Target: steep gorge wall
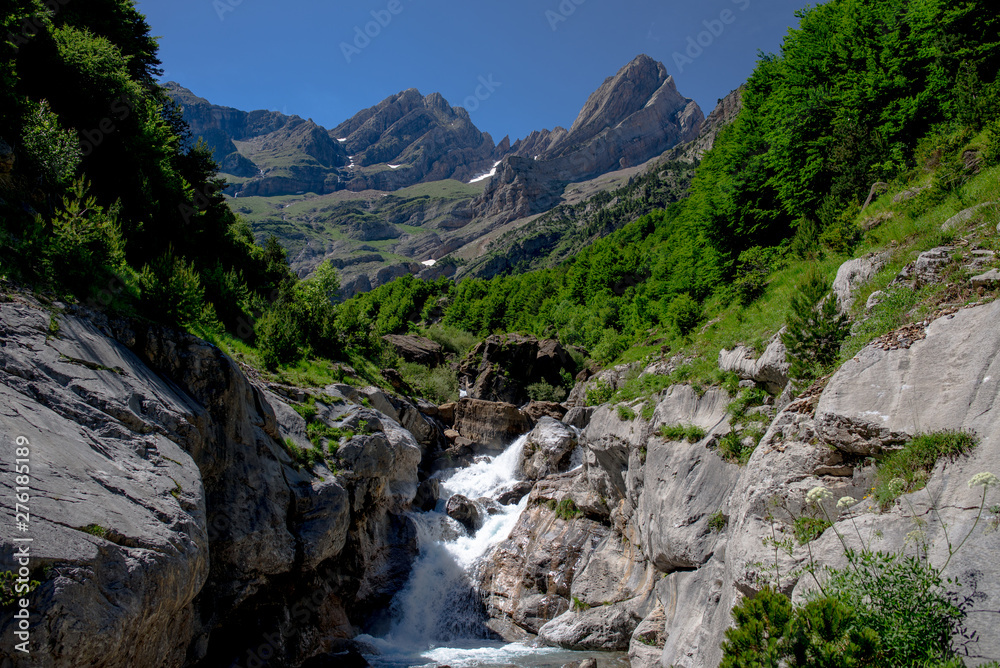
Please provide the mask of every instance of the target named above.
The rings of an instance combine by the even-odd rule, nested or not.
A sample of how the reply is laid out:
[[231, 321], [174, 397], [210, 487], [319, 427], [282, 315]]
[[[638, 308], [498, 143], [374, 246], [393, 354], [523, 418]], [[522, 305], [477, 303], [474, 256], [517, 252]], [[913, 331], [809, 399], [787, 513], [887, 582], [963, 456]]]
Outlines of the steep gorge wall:
[[[16, 538], [32, 537], [30, 569], [40, 584], [31, 594], [31, 666], [228, 665], [267, 656], [270, 665], [297, 665], [310, 656], [335, 650], [400, 588], [416, 550], [415, 529], [404, 515], [417, 490], [417, 468], [427, 446], [384, 413], [358, 405], [332, 387], [326, 389], [320, 419], [370, 427], [342, 447], [345, 471], [336, 475], [321, 465], [314, 477], [295, 466], [282, 442], [286, 438], [308, 448], [304, 420], [264, 386], [248, 380], [235, 363], [216, 348], [188, 334], [82, 311], [59, 313], [24, 295], [0, 305], [0, 455], [13, 466], [17, 437], [30, 442], [31, 523], [23, 534], [7, 521], [0, 528], [4, 548], [0, 570], [17, 570], [12, 557]], [[0, 633], [13, 638], [13, 608], [2, 610]], [[2, 476], [0, 496], [14, 498], [14, 476]]]
[[[730, 609], [744, 597], [755, 595], [774, 574], [775, 552], [764, 539], [792, 537], [793, 518], [810, 512], [805, 494], [821, 484], [834, 494], [826, 509], [851, 547], [863, 547], [853, 524], [874, 550], [912, 552], [907, 536], [915, 527], [913, 513], [925, 520], [930, 562], [940, 566], [948, 559], [948, 536], [954, 545], [970, 531], [970, 538], [949, 564], [945, 576], [955, 578], [978, 598], [968, 626], [979, 635], [972, 654], [993, 659], [1000, 657], [1000, 638], [989, 610], [1000, 609], [1000, 582], [995, 565], [1000, 536], [982, 521], [975, 525], [982, 493], [966, 484], [975, 473], [1000, 469], [1000, 309], [998, 301], [942, 317], [927, 325], [924, 339], [894, 350], [871, 345], [843, 366], [823, 388], [781, 408], [745, 467], [725, 462], [715, 450], [719, 437], [729, 431], [726, 393], [712, 389], [699, 398], [689, 386], [676, 386], [659, 395], [652, 419], [621, 420], [611, 405], [593, 410], [580, 438], [584, 467], [535, 482], [527, 510], [510, 538], [492, 554], [482, 579], [496, 627], [512, 638], [525, 630], [554, 645], [629, 651], [633, 667], [713, 668], [719, 664], [724, 631], [731, 625]], [[974, 430], [980, 442], [970, 456], [937, 462], [926, 489], [910, 494], [883, 513], [868, 498], [875, 470], [866, 457], [891, 450], [918, 433], [961, 429]], [[781, 589], [799, 600], [813, 585], [794, 573], [810, 559], [807, 548], [797, 544], [791, 555], [777, 554]], [[834, 531], [828, 530], [810, 546], [817, 565], [844, 565], [844, 548]], [[699, 443], [668, 442], [657, 434], [661, 425], [697, 425], [706, 433]], [[556, 504], [571, 498], [581, 514], [561, 517]], [[858, 502], [842, 515], [835, 503], [848, 495]], [[615, 368], [603, 373], [612, 384], [623, 371]]]

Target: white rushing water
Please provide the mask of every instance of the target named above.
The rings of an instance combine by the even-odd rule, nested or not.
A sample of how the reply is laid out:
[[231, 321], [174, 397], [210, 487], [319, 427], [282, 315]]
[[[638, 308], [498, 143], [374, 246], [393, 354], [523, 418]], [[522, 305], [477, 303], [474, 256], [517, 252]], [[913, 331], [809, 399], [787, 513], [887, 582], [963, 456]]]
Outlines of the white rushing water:
[[516, 472], [527, 435], [519, 438], [497, 457], [481, 457], [471, 466], [446, 472], [442, 476], [440, 500], [435, 511], [411, 515], [418, 529], [420, 551], [405, 586], [394, 598], [390, 608], [391, 628], [383, 637], [361, 636], [357, 640], [373, 649], [365, 658], [376, 668], [410, 668], [448, 665], [454, 668], [472, 668], [516, 665], [525, 668], [548, 668], [597, 654], [569, 652], [561, 649], [489, 640], [481, 601], [471, 579], [478, 561], [496, 545], [508, 537], [527, 503], [527, 496], [517, 505], [500, 506], [499, 512], [486, 516], [482, 527], [472, 534], [443, 512], [447, 499], [458, 493], [473, 500], [484, 498], [492, 499], [517, 481]]

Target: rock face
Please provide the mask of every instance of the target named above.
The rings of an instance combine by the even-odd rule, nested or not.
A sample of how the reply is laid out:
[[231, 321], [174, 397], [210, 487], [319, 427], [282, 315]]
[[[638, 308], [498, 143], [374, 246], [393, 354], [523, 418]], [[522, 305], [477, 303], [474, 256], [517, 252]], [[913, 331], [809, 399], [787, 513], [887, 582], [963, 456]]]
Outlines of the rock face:
[[411, 88], [359, 113], [333, 130], [324, 129], [310, 120], [269, 111], [246, 112], [212, 104], [173, 82], [165, 84], [169, 95], [180, 104], [184, 120], [191, 126], [193, 137], [203, 137], [212, 149], [222, 172], [247, 179], [234, 192], [244, 196], [275, 196], [309, 192], [321, 194], [347, 189], [355, 191], [374, 190], [392, 191], [423, 182], [453, 179], [466, 181], [495, 163], [497, 148], [489, 134], [478, 131], [464, 109], [451, 107], [438, 92], [425, 97]]
[[679, 143], [691, 141], [697, 138], [704, 119], [702, 111], [694, 101], [680, 95], [665, 66], [642, 54], [607, 80], [588, 100], [571, 128], [535, 132], [511, 146], [510, 156], [504, 158], [482, 196], [473, 203], [476, 216], [493, 218], [502, 223], [550, 209], [561, 189], [560, 183], [583, 181], [606, 172], [642, 164]]
[[[423, 97], [416, 89], [409, 89], [384, 100], [374, 107], [362, 111], [332, 130], [330, 134], [347, 141], [343, 142], [356, 167], [347, 187], [352, 190], [394, 190], [421, 182], [451, 179], [467, 181], [487, 169], [493, 163], [497, 147], [488, 133], [480, 132], [473, 124], [466, 109], [451, 107], [439, 92]], [[389, 164], [400, 165], [397, 169], [373, 171], [364, 168]]]
[[532, 427], [529, 418], [512, 404], [490, 402], [466, 398], [459, 401], [455, 408], [455, 428], [459, 434], [472, 441], [494, 449], [505, 447]]
[[849, 311], [853, 305], [856, 291], [862, 286], [873, 278], [889, 263], [890, 253], [882, 253], [869, 255], [846, 262], [839, 269], [833, 285], [833, 291], [841, 311]]
[[444, 360], [443, 348], [435, 342], [423, 337], [408, 335], [387, 335], [382, 338], [390, 344], [403, 360], [432, 368], [439, 366]]
[[665, 154], [666, 160], [678, 160], [693, 162], [700, 160], [713, 146], [718, 135], [723, 129], [734, 121], [742, 108], [742, 99], [743, 89], [742, 87], [731, 92], [720, 101], [717, 106], [709, 115], [704, 122], [697, 138], [692, 141], [679, 145]]
[[542, 417], [529, 435], [522, 452], [520, 470], [526, 478], [534, 480], [543, 478], [554, 473], [564, 472], [569, 464], [571, 455], [577, 444], [577, 437], [571, 428], [550, 417]]
[[569, 374], [575, 370], [575, 362], [557, 341], [548, 340], [540, 341], [532, 337], [515, 334], [491, 335], [470, 351], [459, 367], [459, 381], [467, 389], [469, 398], [522, 404], [528, 400], [527, 386], [543, 381], [554, 387], [564, 385], [563, 374]]
[[[301, 468], [287, 453], [286, 441], [309, 450], [305, 421], [276, 395], [251, 381], [213, 345], [176, 331], [73, 309], [54, 315], [26, 296], [0, 305], [0, 378], [2, 454], [13, 458], [18, 436], [29, 444], [32, 476], [32, 570], [41, 585], [32, 593], [34, 666], [228, 665], [243, 661], [265, 641], [285, 667], [330, 650], [338, 639], [352, 638], [374, 608], [383, 606], [401, 586], [417, 548], [415, 527], [404, 515], [416, 492], [421, 448], [412, 435], [384, 413], [358, 405], [331, 386], [315, 399], [316, 421], [359, 429], [363, 419], [371, 432], [342, 445], [338, 475], [317, 463], [319, 476]], [[0, 613], [0, 631], [12, 634], [12, 610]], [[18, 538], [9, 522], [0, 532], [6, 547]], [[0, 570], [11, 570], [13, 549], [4, 549]], [[13, 494], [13, 477], [0, 482], [2, 495]], [[286, 611], [301, 612], [293, 621]]]
[[757, 360], [749, 348], [741, 345], [731, 350], [720, 350], [718, 365], [721, 370], [736, 373], [739, 378], [761, 384], [772, 394], [780, 394], [789, 381], [790, 364], [787, 360], [787, 351], [781, 339], [780, 331], [771, 341], [763, 354]]

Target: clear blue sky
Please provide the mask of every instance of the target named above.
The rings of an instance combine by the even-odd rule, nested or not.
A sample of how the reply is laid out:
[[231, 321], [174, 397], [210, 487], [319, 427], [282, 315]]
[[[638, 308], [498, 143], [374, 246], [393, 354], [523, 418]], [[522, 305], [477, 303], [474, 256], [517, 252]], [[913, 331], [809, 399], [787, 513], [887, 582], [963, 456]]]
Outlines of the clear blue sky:
[[[474, 122], [498, 141], [507, 133], [515, 140], [535, 129], [569, 126], [591, 92], [635, 56], [643, 52], [664, 63], [684, 95], [694, 98], [708, 115], [718, 99], [743, 82], [752, 71], [758, 50], [777, 51], [804, 0], [357, 0], [350, 2], [327, 0], [137, 0], [160, 42], [165, 80], [174, 80], [214, 103], [247, 110], [268, 109], [306, 117], [330, 128], [390, 95], [413, 86], [424, 94], [440, 91], [453, 106], [461, 106], [479, 90], [481, 97], [470, 111]], [[377, 34], [369, 43], [357, 38], [355, 27]], [[480, 84], [480, 77], [498, 84], [491, 93]], [[698, 57], [679, 63], [675, 54]], [[350, 63], [344, 53], [344, 43], [351, 45]]]

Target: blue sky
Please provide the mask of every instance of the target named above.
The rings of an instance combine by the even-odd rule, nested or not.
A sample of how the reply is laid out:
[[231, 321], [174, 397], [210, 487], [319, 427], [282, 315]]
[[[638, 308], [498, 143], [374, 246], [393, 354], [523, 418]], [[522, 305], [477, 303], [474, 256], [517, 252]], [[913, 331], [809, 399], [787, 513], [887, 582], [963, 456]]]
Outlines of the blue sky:
[[305, 117], [332, 128], [355, 113], [411, 86], [424, 93], [441, 92], [453, 106], [467, 106], [477, 127], [491, 133], [497, 143], [507, 133], [515, 140], [535, 129], [570, 126], [589, 94], [635, 56], [643, 52], [664, 63], [684, 95], [694, 98], [708, 115], [718, 99], [743, 82], [752, 71], [758, 50], [776, 52], [803, 2], [799, 0], [617, 0], [356, 0], [351, 3], [323, 0], [137, 0], [160, 42], [165, 80], [175, 80], [211, 102], [247, 110], [270, 109]]

